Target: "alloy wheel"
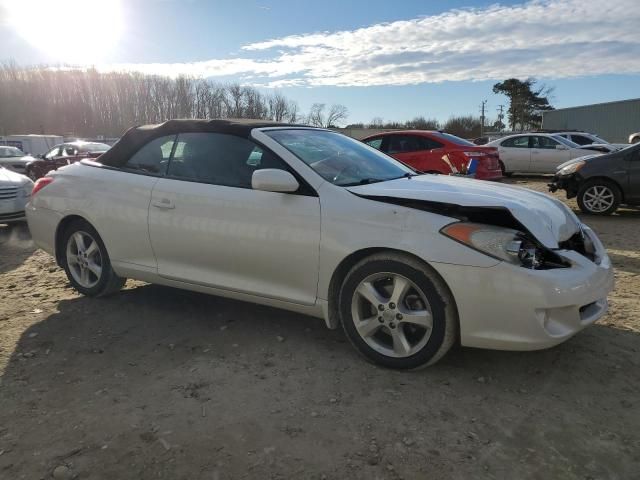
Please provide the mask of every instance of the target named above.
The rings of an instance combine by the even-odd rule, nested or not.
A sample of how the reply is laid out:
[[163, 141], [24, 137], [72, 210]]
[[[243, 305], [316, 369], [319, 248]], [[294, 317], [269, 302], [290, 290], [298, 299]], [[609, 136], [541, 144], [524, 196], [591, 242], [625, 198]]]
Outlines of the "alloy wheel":
[[605, 212], [613, 206], [615, 201], [615, 196], [613, 192], [609, 187], [602, 185], [594, 185], [586, 190], [583, 195], [583, 203], [591, 212], [598, 213]]
[[351, 307], [354, 326], [361, 338], [374, 350], [386, 356], [398, 358], [408, 357], [420, 351], [429, 340], [433, 327], [433, 319], [431, 309], [424, 292], [414, 283], [404, 276], [394, 273], [377, 273], [366, 278], [359, 284], [353, 295]]
[[66, 255], [67, 263], [71, 274], [76, 282], [81, 286], [85, 288], [92, 288], [100, 281], [102, 274], [102, 257], [99, 246], [95, 239], [88, 233], [83, 231], [77, 231], [69, 237], [67, 242]]

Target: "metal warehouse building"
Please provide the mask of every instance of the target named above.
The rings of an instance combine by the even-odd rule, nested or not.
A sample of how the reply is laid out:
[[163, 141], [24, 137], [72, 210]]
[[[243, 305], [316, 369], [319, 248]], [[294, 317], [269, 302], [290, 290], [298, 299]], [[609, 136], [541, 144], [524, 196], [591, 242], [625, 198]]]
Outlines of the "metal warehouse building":
[[580, 130], [596, 134], [612, 143], [627, 143], [630, 134], [640, 131], [640, 98], [560, 109], [543, 112], [543, 128], [553, 130]]

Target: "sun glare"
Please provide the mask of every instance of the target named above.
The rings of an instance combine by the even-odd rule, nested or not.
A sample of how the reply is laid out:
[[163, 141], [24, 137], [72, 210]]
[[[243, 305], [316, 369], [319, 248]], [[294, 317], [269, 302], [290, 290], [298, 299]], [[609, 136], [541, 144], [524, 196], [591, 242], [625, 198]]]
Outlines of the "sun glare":
[[23, 38], [55, 60], [61, 62], [90, 64], [99, 63], [113, 48], [119, 39], [123, 26], [121, 0], [6, 0], [5, 5], [10, 23]]

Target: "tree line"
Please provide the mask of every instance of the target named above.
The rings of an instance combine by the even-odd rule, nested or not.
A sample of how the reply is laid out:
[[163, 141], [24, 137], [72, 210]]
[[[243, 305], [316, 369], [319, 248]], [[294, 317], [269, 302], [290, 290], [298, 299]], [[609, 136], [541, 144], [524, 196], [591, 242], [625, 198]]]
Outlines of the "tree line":
[[[553, 89], [544, 85], [538, 85], [536, 80], [532, 78], [522, 80], [511, 78], [493, 85], [493, 93], [505, 95], [508, 100], [507, 120], [510, 130], [515, 132], [542, 128], [542, 111], [554, 110], [549, 99]], [[463, 138], [475, 138], [480, 136], [482, 131], [502, 131], [507, 127], [500, 117], [494, 122], [486, 122], [482, 129], [480, 116], [467, 115], [465, 116], [453, 116], [444, 122], [422, 116], [403, 122], [386, 122], [380, 117], [374, 117], [368, 124], [362, 123], [352, 123], [346, 128], [401, 129], [442, 130]]]
[[384, 122], [382, 118], [376, 117], [370, 122], [366, 124], [362, 123], [356, 123], [348, 125], [347, 128], [397, 129], [437, 130], [441, 130], [463, 138], [474, 138], [480, 136], [481, 128], [481, 122], [479, 117], [469, 116], [452, 116], [445, 122], [440, 122], [435, 119], [430, 119], [420, 116], [404, 122]]
[[348, 117], [348, 110], [341, 105], [314, 104], [307, 116], [301, 113], [297, 103], [278, 92], [266, 94], [253, 87], [235, 83], [225, 84], [189, 77], [170, 78], [131, 72], [102, 73], [93, 69], [85, 70], [42, 67], [25, 68], [12, 64], [2, 64], [0, 68], [0, 134], [35, 133], [53, 133], [86, 137], [101, 135], [119, 136], [130, 127], [135, 125], [159, 123], [172, 118], [242, 118], [267, 119], [280, 122], [301, 123], [324, 127], [337, 125]]

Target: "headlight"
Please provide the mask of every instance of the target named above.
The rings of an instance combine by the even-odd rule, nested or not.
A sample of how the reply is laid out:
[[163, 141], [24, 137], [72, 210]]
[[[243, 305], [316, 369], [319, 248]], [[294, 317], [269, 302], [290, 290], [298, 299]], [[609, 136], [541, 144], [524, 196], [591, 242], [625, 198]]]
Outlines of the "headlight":
[[580, 161], [573, 163], [564, 167], [557, 172], [558, 175], [567, 175], [572, 174], [578, 171], [579, 170], [584, 166], [586, 162], [584, 161]]
[[463, 244], [492, 257], [512, 264], [534, 269], [539, 268], [543, 262], [544, 251], [533, 242], [526, 238], [525, 234], [516, 230], [491, 225], [461, 222], [456, 222], [445, 227], [440, 231], [445, 235]]
[[26, 198], [30, 197], [33, 187], [34, 183], [30, 181], [26, 183], [25, 183], [22, 188], [22, 196]]

